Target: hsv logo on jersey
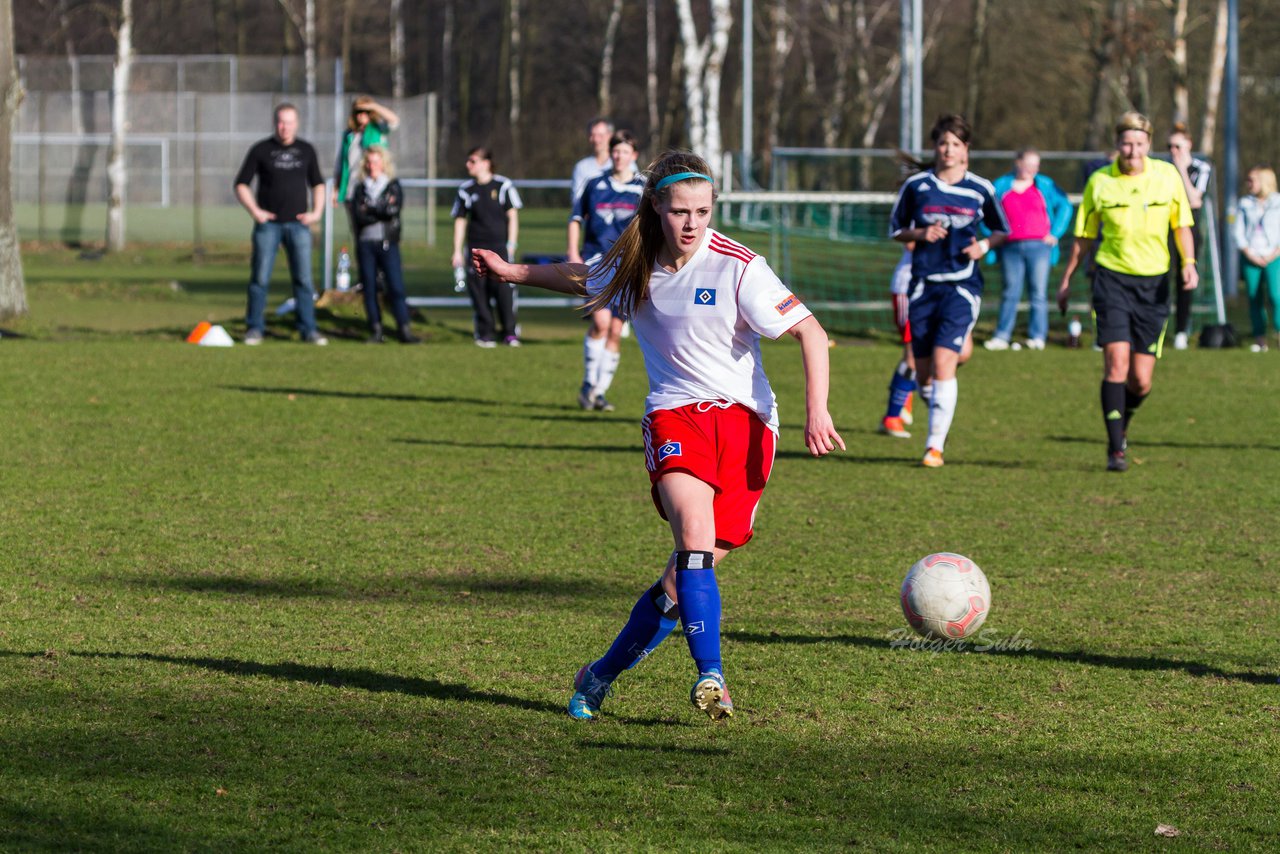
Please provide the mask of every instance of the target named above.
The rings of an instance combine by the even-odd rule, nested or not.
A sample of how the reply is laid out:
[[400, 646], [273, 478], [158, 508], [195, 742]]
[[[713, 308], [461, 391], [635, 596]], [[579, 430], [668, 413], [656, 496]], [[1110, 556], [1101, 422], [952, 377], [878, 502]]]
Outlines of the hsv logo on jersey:
[[785, 315], [790, 311], [801, 304], [796, 296], [792, 295], [774, 307], [780, 315]]
[[667, 442], [658, 449], [658, 462], [660, 463], [669, 457], [676, 456], [682, 456], [682, 448], [680, 442]]
[[695, 290], [694, 300], [695, 304], [702, 305], [715, 305], [716, 297], [716, 289], [708, 288], [699, 288]]

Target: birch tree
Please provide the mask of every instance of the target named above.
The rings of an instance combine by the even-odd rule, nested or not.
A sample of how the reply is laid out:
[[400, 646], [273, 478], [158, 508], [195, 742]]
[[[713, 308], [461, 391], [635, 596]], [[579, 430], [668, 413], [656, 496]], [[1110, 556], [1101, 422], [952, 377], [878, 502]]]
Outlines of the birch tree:
[[613, 61], [623, 8], [623, 0], [613, 0], [609, 17], [606, 26], [604, 44], [602, 50], [600, 66], [600, 78], [597, 96], [599, 106], [598, 114], [608, 116], [612, 111], [612, 91]]
[[982, 96], [982, 77], [986, 62], [986, 35], [988, 15], [988, 0], [975, 0], [972, 14], [967, 69], [966, 91], [964, 113], [968, 120], [975, 125], [979, 124], [979, 114]]
[[522, 113], [521, 102], [522, 87], [521, 82], [522, 49], [520, 15], [521, 0], [510, 0], [510, 61], [508, 71], [508, 81], [510, 105], [508, 119], [513, 132], [518, 128]]
[[405, 97], [406, 80], [405, 75], [405, 31], [403, 9], [403, 0], [390, 0], [391, 33], [390, 50], [390, 57], [392, 65], [392, 95], [394, 100], [399, 101]]
[[109, 188], [106, 243], [108, 251], [117, 252], [124, 248], [126, 235], [125, 204], [127, 175], [126, 160], [126, 146], [129, 84], [133, 54], [132, 42], [133, 0], [121, 0], [120, 15], [117, 37], [117, 53], [112, 77], [111, 138], [107, 169]]
[[768, 12], [770, 28], [772, 35], [772, 49], [770, 55], [770, 81], [767, 105], [767, 120], [765, 136], [764, 169], [772, 177], [772, 151], [781, 145], [780, 134], [782, 106], [786, 77], [784, 72], [795, 43], [794, 28], [788, 12], [786, 0], [774, 0]]
[[1199, 146], [1205, 157], [1213, 157], [1215, 147], [1216, 125], [1225, 68], [1228, 28], [1228, 0], [1218, 0], [1211, 58], [1208, 67], [1209, 69], [1202, 128], [1199, 140]]
[[720, 87], [732, 23], [731, 0], [710, 0], [710, 21], [706, 38], [699, 39], [690, 0], [676, 0], [684, 62], [684, 91], [688, 120], [689, 140], [691, 149], [708, 161], [713, 177], [719, 179], [723, 147], [720, 120]]
[[13, 35], [12, 0], [0, 0], [0, 173], [5, 179], [0, 190], [0, 319], [27, 313], [24, 279], [18, 237], [13, 214], [13, 189], [11, 180], [12, 138], [16, 114], [23, 96], [22, 88], [17, 74]]
[[[303, 42], [306, 94], [308, 98], [308, 120], [311, 121], [312, 103], [317, 90], [316, 37], [316, 0], [279, 0], [281, 7], [302, 37]], [[298, 2], [302, 3], [302, 10], [298, 9]]]
[[1187, 52], [1187, 32], [1188, 0], [1163, 0], [1164, 4], [1171, 14], [1170, 40], [1168, 54], [1173, 112], [1173, 123], [1189, 123], [1189, 76]]
[[658, 146], [654, 144], [660, 136], [658, 90], [658, 63], [656, 0], [646, 0], [646, 97], [648, 109], [648, 124], [649, 147], [651, 151]]

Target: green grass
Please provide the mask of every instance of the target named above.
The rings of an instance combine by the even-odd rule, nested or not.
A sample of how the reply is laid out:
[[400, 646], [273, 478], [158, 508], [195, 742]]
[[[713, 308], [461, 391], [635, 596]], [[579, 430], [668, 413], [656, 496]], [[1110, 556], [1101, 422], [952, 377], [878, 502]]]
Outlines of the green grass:
[[[668, 554], [671, 540], [648, 498], [638, 427], [645, 384], [636, 346], [628, 341], [610, 415], [576, 410], [581, 326], [561, 313], [527, 312], [528, 347], [482, 351], [471, 346], [463, 313], [432, 313], [423, 347], [371, 347], [341, 339], [325, 350], [285, 341], [285, 324], [262, 348], [202, 349], [178, 341], [205, 316], [235, 328], [243, 298], [242, 258], [192, 264], [164, 248], [92, 268], [54, 251], [27, 256], [32, 317], [3, 325], [28, 337], [0, 342], [0, 801], [0, 850], [654, 850], [694, 844], [707, 850], [1271, 850], [1280, 833], [1280, 689], [1276, 656], [1280, 389], [1273, 359], [1236, 351], [1169, 353], [1132, 431], [1134, 467], [1122, 477], [1105, 473], [1096, 355], [1088, 350], [978, 354], [962, 372], [960, 406], [943, 470], [916, 467], [923, 443], [874, 435], [895, 350], [852, 340], [833, 350], [832, 410], [849, 450], [815, 462], [802, 451], [799, 349], [790, 341], [765, 346], [784, 421], [778, 464], [758, 517], [756, 541], [722, 563], [726, 667], [739, 715], [725, 726], [695, 717], [686, 700], [693, 673], [679, 637], [622, 680], [598, 724], [577, 724], [562, 713], [573, 671], [602, 649]], [[938, 549], [964, 552], [987, 570], [995, 600], [986, 635], [1016, 648], [983, 653], [891, 648], [903, 626], [897, 587], [912, 561]], [[325, 315], [325, 329], [358, 336], [358, 316]], [[1178, 840], [1155, 837], [1159, 822], [1181, 829]]]

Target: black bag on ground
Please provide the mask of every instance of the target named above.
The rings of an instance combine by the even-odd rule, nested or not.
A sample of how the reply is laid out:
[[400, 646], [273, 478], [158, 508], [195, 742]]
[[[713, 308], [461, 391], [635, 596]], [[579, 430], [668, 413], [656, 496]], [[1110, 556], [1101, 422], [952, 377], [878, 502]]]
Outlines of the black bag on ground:
[[1233, 327], [1229, 324], [1209, 324], [1202, 327], [1199, 342], [1200, 347], [1216, 349], [1223, 348], [1236, 348], [1237, 340]]

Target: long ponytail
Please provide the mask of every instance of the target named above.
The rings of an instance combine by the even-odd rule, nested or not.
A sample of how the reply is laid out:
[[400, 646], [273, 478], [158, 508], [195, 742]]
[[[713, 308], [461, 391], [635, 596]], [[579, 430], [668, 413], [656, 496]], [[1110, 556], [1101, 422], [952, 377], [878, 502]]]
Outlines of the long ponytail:
[[656, 189], [663, 178], [685, 172], [710, 175], [709, 166], [705, 160], [689, 151], [668, 151], [659, 157], [642, 173], [646, 182], [636, 215], [598, 264], [588, 273], [588, 277], [613, 269], [610, 281], [585, 305], [588, 312], [606, 308], [617, 308], [626, 316], [632, 316], [647, 296], [650, 276], [664, 242], [661, 217], [656, 205], [670, 197], [672, 187], [703, 178], [690, 178]]

